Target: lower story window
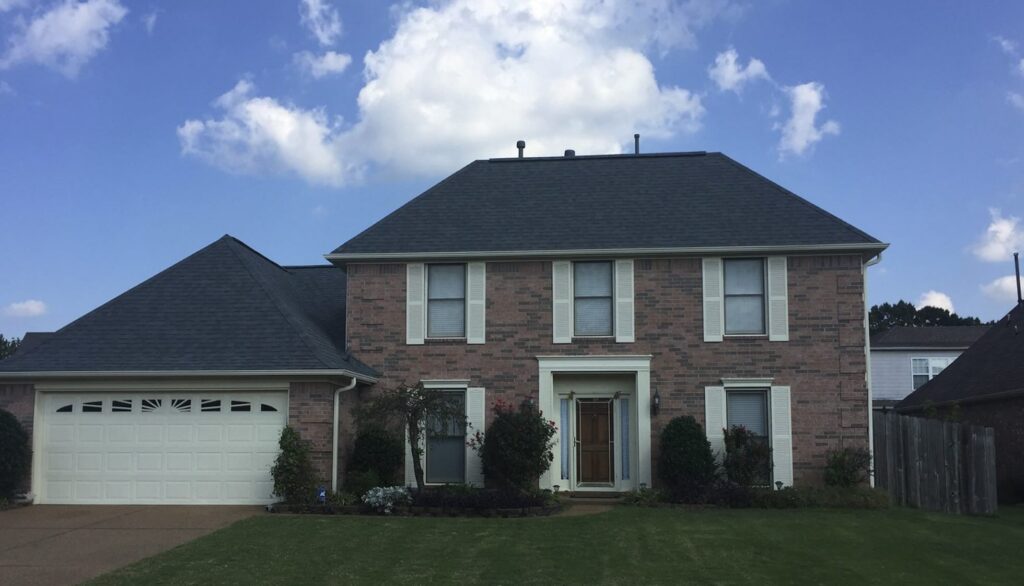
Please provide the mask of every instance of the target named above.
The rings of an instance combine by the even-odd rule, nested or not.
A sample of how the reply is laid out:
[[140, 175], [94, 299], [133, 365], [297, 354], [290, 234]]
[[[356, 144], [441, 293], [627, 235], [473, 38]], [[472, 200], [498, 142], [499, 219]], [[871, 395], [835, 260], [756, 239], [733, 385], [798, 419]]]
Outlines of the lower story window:
[[[426, 425], [425, 460], [425, 479], [428, 484], [463, 483], [466, 477], [466, 432], [463, 418], [451, 418], [445, 419], [435, 418]], [[450, 393], [454, 408], [465, 413], [465, 391], [439, 391]]]
[[[726, 412], [728, 429], [743, 427], [753, 435], [756, 442], [770, 446], [769, 429], [768, 392], [763, 390], [727, 391], [727, 399]], [[760, 484], [771, 484], [771, 457], [763, 463], [763, 469], [758, 471], [757, 475], [761, 480]]]

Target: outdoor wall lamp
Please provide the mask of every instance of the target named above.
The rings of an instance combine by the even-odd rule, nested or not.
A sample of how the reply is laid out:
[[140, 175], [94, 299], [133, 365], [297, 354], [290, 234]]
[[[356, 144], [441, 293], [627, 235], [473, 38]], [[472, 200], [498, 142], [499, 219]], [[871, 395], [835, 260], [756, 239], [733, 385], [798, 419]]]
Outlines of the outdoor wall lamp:
[[658, 415], [660, 408], [660, 392], [656, 389], [654, 394], [652, 398], [651, 405], [652, 415]]

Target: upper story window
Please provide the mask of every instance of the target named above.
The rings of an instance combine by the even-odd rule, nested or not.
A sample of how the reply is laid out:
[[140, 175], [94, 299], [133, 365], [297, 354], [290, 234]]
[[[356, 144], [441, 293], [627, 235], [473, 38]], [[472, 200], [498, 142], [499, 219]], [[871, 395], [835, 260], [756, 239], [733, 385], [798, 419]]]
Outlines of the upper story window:
[[725, 335], [762, 335], [766, 333], [765, 321], [765, 259], [723, 259], [724, 275], [724, 299]]
[[462, 264], [428, 264], [427, 287], [427, 338], [458, 338], [465, 337], [466, 304], [466, 266]]
[[928, 358], [912, 358], [912, 367], [913, 387], [915, 390], [936, 376], [952, 362], [953, 358], [944, 358], [930, 357]]
[[573, 266], [574, 324], [574, 335], [579, 336], [613, 336], [613, 271], [611, 262], [574, 262]]

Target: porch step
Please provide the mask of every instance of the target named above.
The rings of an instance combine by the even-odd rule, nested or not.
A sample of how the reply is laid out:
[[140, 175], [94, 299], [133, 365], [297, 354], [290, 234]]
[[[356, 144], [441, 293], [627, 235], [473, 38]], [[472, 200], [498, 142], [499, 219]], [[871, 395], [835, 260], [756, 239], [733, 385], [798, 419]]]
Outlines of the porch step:
[[568, 495], [563, 499], [570, 503], [589, 504], [617, 504], [622, 502], [622, 494], [614, 492], [578, 492], [574, 493], [562, 493]]

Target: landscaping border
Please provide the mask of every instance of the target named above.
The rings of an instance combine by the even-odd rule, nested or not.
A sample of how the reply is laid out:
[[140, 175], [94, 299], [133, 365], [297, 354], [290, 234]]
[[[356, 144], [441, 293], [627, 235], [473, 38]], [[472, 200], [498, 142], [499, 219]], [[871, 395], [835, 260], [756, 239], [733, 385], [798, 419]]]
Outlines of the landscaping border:
[[319, 515], [403, 516], [408, 517], [468, 517], [517, 518], [550, 516], [563, 510], [564, 506], [560, 504], [526, 507], [484, 509], [456, 507], [422, 507], [403, 505], [395, 506], [391, 515], [383, 515], [366, 506], [360, 505], [300, 504], [277, 503], [268, 506], [268, 512], [273, 513]]

